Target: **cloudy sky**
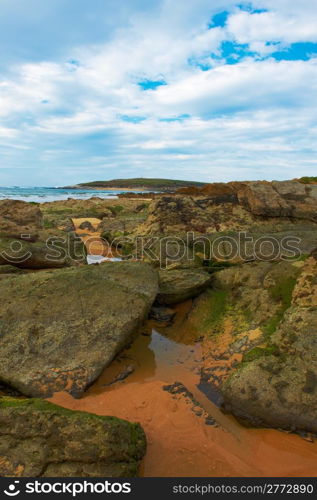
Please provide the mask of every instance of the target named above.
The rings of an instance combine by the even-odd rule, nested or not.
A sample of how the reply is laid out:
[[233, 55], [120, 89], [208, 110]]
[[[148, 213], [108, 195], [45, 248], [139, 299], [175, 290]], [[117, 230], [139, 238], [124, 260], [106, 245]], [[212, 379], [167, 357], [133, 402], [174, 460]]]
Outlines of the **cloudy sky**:
[[316, 174], [317, 126], [317, 0], [258, 0], [242, 3], [224, 0], [0, 0], [0, 185], [51, 186], [93, 180], [141, 176], [220, 181], [251, 179], [282, 179]]

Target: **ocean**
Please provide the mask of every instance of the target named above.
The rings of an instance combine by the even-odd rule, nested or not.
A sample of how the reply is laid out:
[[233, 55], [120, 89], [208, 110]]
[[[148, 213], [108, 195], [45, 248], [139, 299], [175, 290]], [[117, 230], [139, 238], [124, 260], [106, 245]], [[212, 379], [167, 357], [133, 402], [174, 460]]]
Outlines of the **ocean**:
[[73, 189], [64, 189], [48, 187], [20, 187], [17, 186], [13, 187], [0, 187], [0, 199], [10, 199], [41, 203], [61, 200], [65, 200], [69, 198], [86, 199], [96, 196], [102, 198], [116, 198], [119, 193], [125, 192], [125, 190], [119, 190], [115, 191], [111, 190]]

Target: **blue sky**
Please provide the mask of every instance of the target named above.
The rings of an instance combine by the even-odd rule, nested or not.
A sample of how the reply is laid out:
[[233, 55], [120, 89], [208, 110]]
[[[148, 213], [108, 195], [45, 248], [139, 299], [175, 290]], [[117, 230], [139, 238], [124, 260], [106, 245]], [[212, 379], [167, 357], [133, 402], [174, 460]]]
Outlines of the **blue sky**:
[[283, 179], [316, 174], [317, 124], [317, 0], [298, 2], [291, 0], [256, 0], [249, 2], [220, 0], [89, 0], [0, 0], [0, 185], [62, 185], [93, 180], [141, 176], [220, 181], [251, 179]]

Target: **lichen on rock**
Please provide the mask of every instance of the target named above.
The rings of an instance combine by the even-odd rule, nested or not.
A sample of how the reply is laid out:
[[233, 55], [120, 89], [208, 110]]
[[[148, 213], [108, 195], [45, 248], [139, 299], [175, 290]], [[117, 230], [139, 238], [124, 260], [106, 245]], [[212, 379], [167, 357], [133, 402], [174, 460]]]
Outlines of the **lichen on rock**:
[[84, 412], [68, 410], [45, 401], [34, 399], [16, 399], [3, 396], [0, 400], [0, 475], [6, 477], [132, 477], [137, 476], [140, 462], [146, 451], [146, 437], [140, 425], [128, 422], [114, 417], [100, 416]]

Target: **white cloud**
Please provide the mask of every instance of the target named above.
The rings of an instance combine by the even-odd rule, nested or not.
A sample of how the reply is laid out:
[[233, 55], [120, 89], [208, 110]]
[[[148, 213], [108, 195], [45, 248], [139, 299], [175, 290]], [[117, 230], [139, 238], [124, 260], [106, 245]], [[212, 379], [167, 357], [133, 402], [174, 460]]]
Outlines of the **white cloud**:
[[0, 138], [12, 138], [16, 137], [17, 133], [17, 130], [13, 128], [3, 127], [0, 126]]
[[317, 58], [306, 62], [300, 61], [283, 61], [277, 62], [273, 60], [257, 61], [249, 59], [235, 65], [226, 65], [203, 72], [197, 72], [182, 79], [174, 84], [159, 88], [153, 97], [153, 101], [157, 111], [165, 112], [169, 111], [205, 115], [239, 111], [243, 109], [257, 109], [265, 107], [282, 107], [306, 105], [313, 105], [317, 87]]
[[[113, 176], [114, 164], [120, 168], [120, 175], [161, 175], [209, 180], [216, 179], [290, 177], [299, 165], [304, 173], [311, 172], [314, 165], [312, 158], [315, 151], [317, 125], [316, 114], [317, 60], [299, 61], [277, 61], [271, 58], [263, 60], [248, 57], [233, 66], [210, 55], [218, 52], [222, 41], [234, 40], [264, 55], [273, 50], [265, 43], [274, 41], [286, 46], [297, 41], [317, 41], [317, 10], [312, 8], [286, 7], [291, 2], [266, 0], [253, 2], [255, 7], [268, 7], [271, 12], [253, 13], [238, 10], [231, 1], [188, 0], [182, 4], [171, 0], [156, 2], [151, 12], [131, 14], [129, 26], [118, 27], [106, 43], [82, 46], [64, 54], [63, 60], [35, 62], [12, 67], [0, 83], [0, 137], [5, 137], [8, 144], [0, 147], [0, 153], [5, 151], [7, 164], [16, 169], [22, 161], [36, 166], [33, 171], [35, 178], [55, 179], [49, 169], [62, 164], [71, 182]], [[227, 26], [206, 29], [214, 13], [222, 10], [230, 10]], [[137, 83], [143, 79], [165, 80], [167, 84], [152, 91], [143, 91]], [[208, 61], [211, 67], [207, 72], [189, 62], [194, 59], [196, 63]], [[13, 147], [19, 140], [20, 148], [31, 148], [9, 155], [10, 140]], [[138, 123], [132, 122], [139, 117], [145, 119]], [[169, 118], [176, 121], [160, 121]]]
[[[274, 45], [268, 46], [266, 42], [277, 42], [284, 47], [296, 42], [317, 42], [317, 14], [316, 3], [314, 11], [307, 15], [306, 9], [293, 12], [291, 9], [287, 11], [278, 11], [278, 1], [274, 7], [274, 11], [257, 13], [252, 13], [238, 10], [237, 12], [229, 17], [227, 25], [228, 32], [234, 37], [235, 41], [241, 44], [249, 44], [251, 50], [257, 51], [262, 54], [266, 54], [270, 51], [272, 52], [277, 49]], [[265, 5], [266, 1], [261, 3]]]

